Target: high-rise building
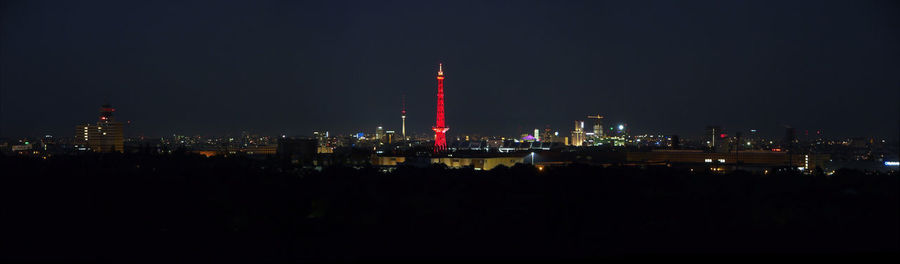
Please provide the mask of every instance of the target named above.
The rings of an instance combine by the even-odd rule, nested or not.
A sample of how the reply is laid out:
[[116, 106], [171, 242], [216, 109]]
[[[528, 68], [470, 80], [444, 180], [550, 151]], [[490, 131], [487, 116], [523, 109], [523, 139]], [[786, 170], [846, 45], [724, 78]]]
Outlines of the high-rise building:
[[450, 128], [446, 126], [444, 116], [444, 95], [443, 84], [444, 76], [442, 70], [442, 64], [439, 64], [439, 69], [437, 77], [438, 83], [437, 101], [436, 122], [435, 126], [432, 128], [435, 133], [434, 152], [442, 152], [446, 150], [446, 138], [445, 134]]
[[795, 128], [791, 127], [786, 127], [785, 130], [785, 134], [783, 140], [783, 148], [788, 149], [792, 150], [795, 145], [798, 141], [796, 135]]
[[394, 140], [394, 137], [395, 131], [389, 130], [388, 132], [387, 130], [382, 141], [383, 142], [387, 144], [392, 144]]
[[541, 133], [541, 140], [545, 142], [557, 142], [559, 141], [557, 137], [558, 136], [558, 132], [554, 134], [549, 125], [547, 125]]
[[378, 141], [382, 141], [385, 135], [384, 130], [382, 126], [378, 126], [376, 129], [375, 134], [375, 140]]
[[584, 124], [584, 122], [576, 119], [575, 124], [575, 129], [572, 133], [572, 140], [571, 145], [576, 146], [582, 146], [583, 143], [585, 139]]
[[600, 115], [591, 115], [586, 118], [595, 119], [595, 122], [593, 128], [593, 132], [595, 137], [600, 138], [604, 138], [603, 123], [602, 121], [604, 117]]
[[534, 137], [535, 141], [541, 141], [540, 132], [540, 130], [536, 128], [534, 130]]
[[88, 150], [96, 152], [124, 152], [124, 146], [123, 124], [114, 120], [113, 112], [116, 110], [108, 104], [101, 106], [99, 121], [94, 124], [87, 123], [76, 126], [75, 131], [75, 148], [78, 150]]

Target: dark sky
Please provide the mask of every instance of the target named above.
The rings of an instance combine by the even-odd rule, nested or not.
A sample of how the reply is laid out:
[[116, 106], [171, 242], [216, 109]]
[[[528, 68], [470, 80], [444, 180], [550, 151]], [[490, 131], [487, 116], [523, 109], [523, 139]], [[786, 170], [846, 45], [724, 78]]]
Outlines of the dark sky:
[[823, 131], [829, 136], [897, 136], [900, 113], [900, 7], [896, 1], [476, 1], [311, 1], [27, 1], [0, 1], [0, 136], [69, 135], [77, 123], [96, 120], [99, 105], [108, 102], [116, 106], [118, 119], [134, 121], [127, 134], [153, 137], [176, 134], [224, 135], [244, 130], [265, 134], [309, 135], [314, 130], [329, 130], [333, 133], [372, 132], [378, 124], [399, 131], [401, 94], [407, 94], [408, 131], [427, 133], [434, 120], [437, 63], [444, 61], [447, 123], [453, 134], [511, 135], [549, 125], [567, 135], [576, 119], [600, 112], [610, 122], [625, 122], [635, 131], [695, 136], [702, 133], [705, 125], [718, 124], [731, 131], [755, 128], [769, 135], [781, 135], [784, 126]]

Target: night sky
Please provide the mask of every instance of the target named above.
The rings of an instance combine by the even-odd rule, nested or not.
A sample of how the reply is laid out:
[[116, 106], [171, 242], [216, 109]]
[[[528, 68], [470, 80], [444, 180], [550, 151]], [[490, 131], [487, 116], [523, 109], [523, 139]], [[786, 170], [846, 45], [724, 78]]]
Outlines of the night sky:
[[101, 103], [112, 103], [117, 109], [117, 119], [133, 121], [125, 135], [165, 136], [175, 134], [226, 135], [247, 131], [271, 135], [311, 135], [313, 130], [328, 130], [333, 133], [372, 132], [380, 124], [399, 133], [401, 94], [406, 94], [409, 132], [427, 133], [434, 122], [437, 63], [444, 62], [448, 134], [514, 135], [548, 125], [568, 136], [575, 120], [585, 120], [588, 114], [603, 114], [609, 123], [627, 122], [632, 131], [699, 136], [706, 125], [720, 124], [729, 132], [756, 128], [766, 135], [780, 136], [785, 125], [812, 131], [820, 128], [829, 136], [897, 136], [900, 107], [900, 6], [897, 1], [439, 1], [311, 1], [28, 1], [0, 1], [0, 137], [52, 135], [72, 136], [74, 125], [95, 120]]

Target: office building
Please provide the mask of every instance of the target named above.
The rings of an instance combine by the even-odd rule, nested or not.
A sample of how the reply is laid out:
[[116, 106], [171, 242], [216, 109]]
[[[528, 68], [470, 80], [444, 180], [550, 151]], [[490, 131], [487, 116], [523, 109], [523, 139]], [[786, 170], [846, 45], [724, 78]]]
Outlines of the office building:
[[82, 124], [75, 127], [75, 139], [74, 143], [76, 150], [82, 151], [105, 152], [117, 152], [122, 153], [124, 150], [124, 145], [123, 124], [114, 120], [113, 112], [116, 110], [108, 104], [101, 106], [100, 112], [99, 121], [93, 124], [89, 123]]

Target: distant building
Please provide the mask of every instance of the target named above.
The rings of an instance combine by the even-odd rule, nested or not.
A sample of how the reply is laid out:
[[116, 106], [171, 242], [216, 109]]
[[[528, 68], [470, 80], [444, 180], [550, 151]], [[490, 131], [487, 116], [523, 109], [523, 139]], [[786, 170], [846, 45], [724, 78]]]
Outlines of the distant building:
[[315, 138], [317, 142], [317, 153], [333, 153], [334, 144], [331, 143], [331, 138], [328, 131], [322, 132], [314, 131], [313, 133]]
[[519, 163], [523, 163], [524, 158], [529, 154], [518, 153], [513, 154], [482, 154], [454, 155], [454, 157], [407, 157], [385, 156], [373, 156], [372, 164], [378, 166], [396, 166], [400, 165], [423, 166], [428, 166], [432, 164], [443, 164], [450, 168], [459, 168], [470, 167], [476, 170], [490, 170], [500, 165], [510, 167]]
[[75, 146], [76, 150], [84, 151], [103, 152], [118, 152], [122, 154], [124, 147], [123, 124], [114, 120], [113, 112], [116, 110], [108, 104], [101, 106], [99, 121], [94, 124], [87, 123], [79, 125], [75, 127]]
[[378, 126], [376, 129], [375, 134], [375, 140], [378, 141], [382, 141], [384, 137], [385, 133], [385, 132], [382, 126]]
[[583, 143], [585, 139], [584, 125], [583, 121], [576, 120], [575, 123], [575, 129], [572, 133], [572, 138], [571, 145], [574, 146], [582, 146]]
[[594, 137], [599, 138], [603, 138], [605, 135], [603, 129], [603, 121], [604, 117], [598, 114], [599, 115], [591, 115], [586, 117], [595, 120], [595, 122], [593, 126], [593, 133]]
[[792, 127], [788, 127], [786, 128], [785, 129], [785, 134], [783, 140], [784, 147], [790, 149], [794, 144], [798, 142], [796, 135], [795, 129]]
[[658, 149], [650, 151], [608, 152], [598, 151], [544, 152], [539, 153], [541, 160], [536, 166], [556, 166], [576, 163], [600, 166], [666, 166], [706, 170], [717, 172], [723, 172], [737, 169], [753, 171], [767, 172], [771, 169], [784, 168], [796, 169], [804, 171], [811, 171], [817, 169], [825, 169], [832, 157], [827, 154], [791, 154], [786, 152], [764, 151], [743, 151], [728, 153], [712, 153], [701, 150], [671, 150]]
[[387, 130], [389, 131], [385, 132], [381, 142], [383, 142], [386, 144], [390, 144], [394, 143], [394, 134], [395, 134], [393, 130]]

